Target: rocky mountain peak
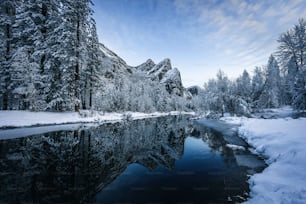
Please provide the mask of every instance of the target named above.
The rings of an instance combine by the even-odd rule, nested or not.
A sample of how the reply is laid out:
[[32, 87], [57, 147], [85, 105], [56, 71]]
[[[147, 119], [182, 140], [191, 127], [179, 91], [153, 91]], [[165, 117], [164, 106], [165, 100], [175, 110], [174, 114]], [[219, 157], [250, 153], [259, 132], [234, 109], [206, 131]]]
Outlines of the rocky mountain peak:
[[148, 59], [147, 61], [136, 67], [134, 67], [138, 70], [142, 71], [147, 72], [152, 69], [155, 65], [154, 61], [152, 59]]
[[170, 59], [167, 58], [165, 59], [156, 65], [150, 70], [146, 73], [149, 75], [152, 75], [158, 77], [158, 80], [161, 81], [164, 76], [168, 71], [172, 69], [171, 63]]
[[165, 84], [166, 90], [171, 94], [173, 93], [179, 96], [183, 96], [183, 92], [184, 88], [182, 84], [181, 77], [179, 70], [177, 68], [173, 68], [166, 72], [166, 73], [163, 78], [160, 82], [163, 84]]

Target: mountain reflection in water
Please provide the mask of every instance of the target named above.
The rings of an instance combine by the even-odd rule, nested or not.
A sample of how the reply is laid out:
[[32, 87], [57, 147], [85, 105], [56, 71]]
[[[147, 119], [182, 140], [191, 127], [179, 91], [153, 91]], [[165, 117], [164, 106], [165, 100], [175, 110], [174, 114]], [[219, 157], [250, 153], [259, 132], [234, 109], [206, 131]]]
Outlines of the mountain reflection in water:
[[250, 167], [237, 165], [237, 154], [250, 154], [232, 150], [227, 147], [222, 135], [200, 124], [195, 124], [180, 115], [165, 117], [102, 125], [98, 127], [79, 128], [75, 130], [51, 132], [17, 139], [5, 140], [0, 140], [0, 203], [155, 203], [168, 203], [189, 202], [193, 203], [214, 202], [241, 201], [248, 197], [248, 174], [262, 170], [263, 166]]

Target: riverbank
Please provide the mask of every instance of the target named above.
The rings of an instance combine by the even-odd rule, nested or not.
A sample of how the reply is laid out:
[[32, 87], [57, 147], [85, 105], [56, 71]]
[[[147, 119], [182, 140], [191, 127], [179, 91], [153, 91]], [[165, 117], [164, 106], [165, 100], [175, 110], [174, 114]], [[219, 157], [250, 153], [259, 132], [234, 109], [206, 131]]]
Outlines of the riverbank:
[[56, 112], [41, 112], [19, 111], [0, 111], [0, 128], [6, 128], [27, 127], [45, 125], [73, 124], [74, 123], [98, 123], [115, 122], [119, 122], [125, 120], [134, 120], [148, 118], [161, 117], [169, 115], [178, 115], [182, 114], [187, 115], [194, 115], [194, 112], [181, 112], [177, 111], [167, 112], [142, 113], [138, 112], [110, 113], [94, 111], [81, 111], [80, 113], [76, 112], [64, 112], [60, 113]]
[[250, 199], [246, 203], [305, 203], [306, 199], [306, 146], [306, 118], [293, 119], [289, 117], [285, 118], [267, 119], [237, 117], [226, 117], [221, 119], [229, 123], [240, 125], [238, 129], [239, 136], [243, 138], [254, 148], [252, 151], [265, 156], [268, 167], [261, 173], [251, 176], [249, 182], [251, 190], [250, 195]]

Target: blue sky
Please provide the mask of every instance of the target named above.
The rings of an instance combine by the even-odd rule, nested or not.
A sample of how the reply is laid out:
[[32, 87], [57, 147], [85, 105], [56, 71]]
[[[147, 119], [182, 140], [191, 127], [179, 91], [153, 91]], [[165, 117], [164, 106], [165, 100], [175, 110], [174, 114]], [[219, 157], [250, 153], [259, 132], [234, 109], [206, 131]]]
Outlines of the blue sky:
[[136, 66], [150, 58], [156, 63], [166, 58], [170, 58], [173, 66], [180, 70], [184, 86], [198, 85], [202, 86], [208, 79], [214, 77], [219, 69], [225, 71], [230, 78], [239, 76], [245, 68], [251, 73], [255, 66], [265, 65], [270, 54], [276, 50], [278, 36], [297, 23], [299, 18], [306, 17], [306, 0], [200, 0], [93, 0], [95, 13], [94, 17], [96, 21], [100, 41], [124, 59], [129, 65]]

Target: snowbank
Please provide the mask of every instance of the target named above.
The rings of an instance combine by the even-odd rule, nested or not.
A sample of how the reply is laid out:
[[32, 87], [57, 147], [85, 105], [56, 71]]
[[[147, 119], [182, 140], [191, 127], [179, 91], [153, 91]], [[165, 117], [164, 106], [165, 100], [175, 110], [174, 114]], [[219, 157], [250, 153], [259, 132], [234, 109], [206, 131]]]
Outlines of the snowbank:
[[121, 113], [106, 113], [86, 111], [80, 112], [82, 113], [70, 112], [57, 113], [49, 112], [40, 112], [18, 111], [0, 111], [0, 128], [11, 127], [23, 127], [41, 125], [55, 125], [60, 124], [83, 123], [98, 123], [113, 122], [117, 122], [121, 121], [125, 119], [130, 119], [132, 120], [164, 116], [171, 115], [187, 114], [194, 115], [194, 112], [180, 112], [176, 111], [165, 113], [158, 112], [150, 113], [129, 112]]
[[257, 152], [267, 157], [266, 161], [269, 165], [263, 172], [252, 176], [249, 181], [251, 189], [250, 199], [247, 203], [306, 203], [306, 118], [296, 119], [289, 118], [279, 119], [253, 119], [229, 117], [222, 120], [236, 124], [242, 124], [239, 128], [239, 133], [248, 143], [254, 147]]

